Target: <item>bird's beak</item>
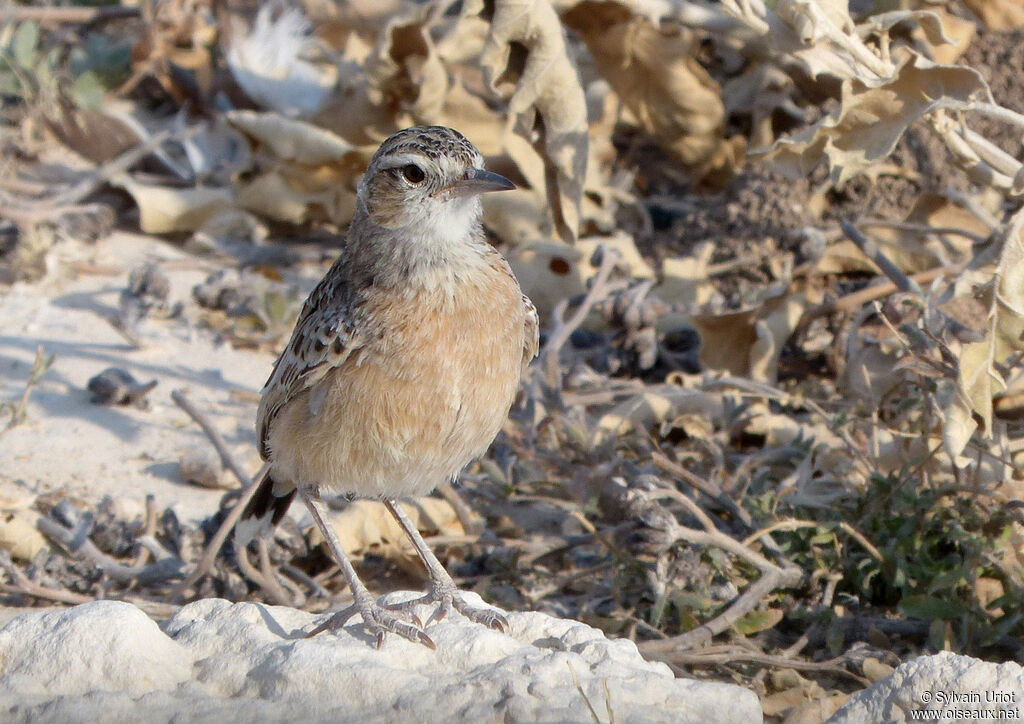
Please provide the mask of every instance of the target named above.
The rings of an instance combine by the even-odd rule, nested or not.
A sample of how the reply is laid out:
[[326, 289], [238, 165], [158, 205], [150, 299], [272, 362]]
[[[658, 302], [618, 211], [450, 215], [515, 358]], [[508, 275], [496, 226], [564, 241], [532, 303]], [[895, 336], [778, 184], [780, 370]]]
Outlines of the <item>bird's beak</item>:
[[466, 196], [495, 191], [512, 190], [516, 188], [515, 184], [499, 174], [478, 168], [469, 168], [464, 177], [449, 187], [452, 196]]

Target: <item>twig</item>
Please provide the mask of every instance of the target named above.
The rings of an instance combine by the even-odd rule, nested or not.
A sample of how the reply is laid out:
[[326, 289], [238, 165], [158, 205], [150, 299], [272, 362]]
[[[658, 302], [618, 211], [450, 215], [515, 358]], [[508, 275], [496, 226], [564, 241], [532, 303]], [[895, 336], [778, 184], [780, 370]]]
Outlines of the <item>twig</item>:
[[87, 7], [61, 7], [55, 6], [33, 7], [9, 6], [0, 10], [0, 22], [6, 23], [11, 22], [17, 23], [27, 21], [32, 21], [44, 24], [89, 24], [119, 19], [139, 17], [140, 13], [140, 8], [121, 6]]
[[860, 226], [871, 228], [888, 228], [920, 234], [949, 235], [960, 236], [968, 239], [975, 243], [984, 243], [989, 238], [958, 227], [938, 227], [925, 224], [917, 224], [905, 222], [891, 221], [883, 219], [862, 219], [858, 221]]
[[[888, 283], [872, 286], [850, 294], [833, 301], [824, 303], [806, 311], [801, 318], [794, 333], [795, 336], [813, 320], [837, 312], [848, 312], [859, 308], [865, 304], [891, 295], [900, 290], [895, 283]], [[962, 263], [948, 266], [938, 267], [911, 275], [910, 279], [919, 285], [928, 284], [939, 278], [956, 274], [963, 270], [966, 265]]]
[[588, 291], [570, 318], [565, 320], [564, 315], [568, 305], [568, 300], [561, 300], [552, 312], [553, 326], [545, 346], [540, 355], [547, 384], [553, 390], [560, 390], [558, 356], [559, 352], [575, 330], [583, 323], [594, 304], [607, 296], [607, 282], [619, 258], [618, 252], [602, 247], [601, 263]]
[[[155, 501], [155, 496], [151, 494], [147, 494], [146, 499], [146, 512], [145, 523], [140, 538], [143, 536], [151, 537], [155, 535], [157, 520], [157, 513]], [[148, 559], [150, 552], [146, 546], [141, 546], [134, 562], [135, 567], [143, 566]]]
[[652, 451], [652, 460], [656, 467], [669, 474], [687, 483], [719, 503], [749, 528], [753, 528], [753, 523], [749, 513], [728, 496], [716, 485], [694, 474], [658, 451]]
[[310, 589], [313, 594], [322, 598], [330, 600], [331, 596], [330, 592], [307, 574], [294, 566], [287, 564], [280, 566], [281, 572], [295, 581], [305, 585]]
[[179, 575], [185, 566], [185, 562], [175, 558], [166, 558], [150, 565], [141, 567], [129, 566], [120, 563], [101, 551], [86, 537], [78, 535], [78, 530], [70, 530], [54, 520], [47, 518], [40, 518], [37, 522], [38, 529], [46, 536], [60, 545], [75, 558], [89, 560], [113, 580], [123, 583], [128, 583], [135, 580], [144, 585], [162, 582]]
[[639, 646], [642, 652], [659, 658], [703, 646], [716, 635], [731, 627], [734, 623], [756, 607], [763, 597], [778, 588], [792, 586], [799, 582], [803, 572], [794, 568], [782, 569], [774, 568], [767, 571], [729, 606], [723, 613], [710, 621], [686, 633], [663, 640], [644, 642]]
[[76, 204], [93, 192], [95, 189], [115, 176], [126, 171], [133, 165], [170, 138], [185, 138], [199, 131], [195, 128], [179, 133], [163, 131], [153, 135], [146, 142], [126, 151], [97, 169], [62, 192], [49, 197], [20, 204], [22, 212], [36, 215], [38, 219], [45, 218], [52, 215], [55, 208]]
[[262, 536], [257, 539], [257, 547], [260, 564], [260, 569], [265, 579], [269, 580], [279, 593], [288, 601], [290, 606], [300, 608], [305, 604], [305, 597], [292, 582], [282, 577], [284, 584], [279, 581], [275, 574], [273, 565], [270, 558], [267, 538]]
[[840, 227], [844, 234], [896, 285], [899, 290], [921, 296], [922, 292], [920, 286], [901, 271], [881, 250], [876, 244], [865, 236], [847, 220], [843, 218], [840, 222]]
[[437, 490], [445, 501], [449, 503], [455, 512], [465, 532], [472, 535], [478, 535], [483, 532], [484, 522], [465, 502], [450, 482], [446, 481], [437, 486]]
[[0, 584], [0, 591], [7, 593], [16, 593], [74, 605], [95, 601], [94, 597], [67, 591], [55, 589], [43, 586], [32, 581], [14, 564], [9, 555], [5, 552], [0, 558], [0, 566], [12, 578], [13, 584]]
[[46, 371], [52, 365], [55, 355], [45, 356], [43, 348], [40, 344], [37, 348], [35, 359], [22, 395], [17, 405], [12, 407], [11, 418], [4, 429], [0, 431], [0, 435], [19, 424], [23, 420], [31, 392]]
[[[794, 530], [802, 528], [813, 528], [826, 527], [820, 523], [790, 519], [777, 522], [752, 534], [742, 541], [744, 545], [749, 545], [756, 540], [775, 531], [784, 530]], [[857, 541], [872, 557], [881, 562], [884, 558], [880, 551], [862, 534], [844, 521], [840, 521], [837, 526]]]
[[1022, 129], [1024, 129], [1024, 115], [1021, 114], [999, 105], [987, 103], [971, 103], [965, 110], [977, 112], [993, 117]]
[[[807, 661], [737, 649], [729, 652], [697, 653], [676, 652], [667, 656], [663, 659], [677, 665], [686, 666], [705, 666], [744, 662], [798, 670], [837, 674], [849, 677], [866, 686], [870, 684], [869, 680], [849, 670], [843, 665], [845, 657], [841, 656], [830, 660], [819, 662]], [[647, 653], [645, 641], [638, 645], [642, 653]], [[656, 655], [655, 658], [663, 658]]]
[[283, 590], [278, 582], [272, 577], [268, 578], [253, 566], [248, 558], [248, 553], [245, 546], [239, 546], [236, 541], [233, 545], [239, 568], [244, 576], [258, 585], [275, 604], [292, 606], [294, 601]]
[[243, 487], [248, 487], [252, 485], [252, 481], [237, 462], [235, 461], [222, 437], [205, 414], [196, 407], [186, 396], [182, 390], [175, 390], [171, 392], [172, 400], [191, 417], [204, 431], [220, 457], [222, 465], [230, 470], [235, 476]]
[[[226, 517], [206, 548], [194, 570], [187, 575], [183, 581], [168, 594], [168, 599], [173, 601], [183, 596], [185, 592], [204, 576], [212, 572], [215, 559], [223, 544], [240, 517], [246, 505], [256, 491], [257, 485], [249, 484], [244, 488], [235, 505]], [[255, 477], [256, 481], [261, 480], [269, 469], [269, 463], [265, 463]]]

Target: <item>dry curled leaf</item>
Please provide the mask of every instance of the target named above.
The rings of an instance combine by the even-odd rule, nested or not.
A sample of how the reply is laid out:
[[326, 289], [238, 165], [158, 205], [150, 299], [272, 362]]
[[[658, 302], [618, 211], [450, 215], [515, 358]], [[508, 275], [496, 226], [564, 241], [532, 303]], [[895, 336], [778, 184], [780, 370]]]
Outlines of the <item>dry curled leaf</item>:
[[432, 3], [412, 6], [407, 12], [389, 19], [379, 37], [377, 44], [364, 65], [365, 72], [371, 85], [391, 106], [399, 108], [401, 113], [409, 114], [410, 123], [400, 119], [399, 126], [440, 122], [448, 88], [448, 73], [434, 46], [430, 31], [437, 22], [438, 6]]
[[36, 522], [40, 516], [30, 509], [19, 509], [17, 510], [7, 510], [0, 512], [0, 549], [7, 551], [13, 558], [25, 561], [31, 561], [41, 549], [46, 546], [46, 540], [36, 528]]
[[725, 403], [722, 395], [714, 395], [695, 390], [666, 385], [661, 387], [653, 387], [616, 405], [599, 419], [595, 436], [595, 443], [599, 444], [610, 438], [621, 436], [638, 429], [643, 430], [684, 415], [696, 414], [720, 424], [723, 419]]
[[[495, 93], [508, 83], [515, 84], [508, 102], [509, 123], [516, 136], [526, 140], [519, 144], [511, 133], [506, 136], [506, 147], [534, 188], [545, 189], [555, 229], [561, 239], [568, 243], [574, 242], [578, 233], [581, 200], [588, 156], [588, 135], [585, 98], [577, 72], [569, 56], [559, 18], [548, 0], [470, 0], [464, 5], [463, 18], [482, 16], [491, 22], [480, 59], [487, 83]], [[530, 162], [530, 155], [541, 158], [537, 166]]]
[[978, 16], [984, 26], [990, 30], [1006, 30], [1018, 27], [1024, 26], [1024, 1], [1020, 0], [964, 0], [965, 5]]
[[302, 121], [287, 119], [276, 114], [245, 111], [234, 111], [227, 114], [228, 121], [267, 152], [259, 155], [260, 169], [256, 175], [236, 182], [239, 206], [282, 221], [299, 222], [319, 215], [340, 226], [349, 221], [355, 209], [355, 186], [365, 166], [369, 152], [354, 147], [332, 132]]
[[211, 218], [231, 208], [234, 201], [234, 194], [231, 189], [214, 187], [181, 188], [152, 185], [134, 181], [125, 177], [116, 182], [132, 196], [139, 210], [141, 230], [147, 233], [156, 234], [198, 230]]
[[960, 455], [977, 426], [974, 416], [980, 419], [984, 431], [990, 434], [992, 429], [993, 397], [1007, 386], [997, 366], [1011, 353], [1024, 351], [1024, 211], [1018, 211], [1006, 227], [1001, 253], [994, 278], [981, 293], [989, 309], [989, 317], [983, 341], [965, 344], [959, 356], [957, 387], [945, 410], [943, 439], [947, 450], [955, 459]]
[[907, 56], [891, 81], [877, 87], [869, 87], [857, 80], [844, 81], [840, 106], [813, 125], [796, 134], [780, 139], [768, 149], [753, 153], [775, 163], [779, 170], [793, 177], [805, 177], [821, 160], [827, 160], [834, 183], [840, 183], [885, 158], [892, 152], [900, 138], [912, 123], [927, 114], [940, 109], [966, 109], [975, 101], [991, 102], [991, 94], [985, 81], [976, 70], [959, 66], [939, 66], [919, 56]]
[[696, 45], [690, 33], [678, 27], [659, 28], [647, 18], [635, 15], [627, 4], [587, 0], [563, 13], [563, 19], [568, 26], [580, 33], [593, 57], [596, 69], [611, 86], [640, 124], [661, 146], [681, 161], [692, 176], [699, 180], [712, 171], [734, 170], [739, 160], [731, 145], [724, 138], [724, 110], [721, 89], [694, 57]]
[[759, 305], [750, 309], [723, 313], [708, 313], [695, 315], [690, 321], [700, 334], [703, 342], [700, 359], [702, 366], [712, 369], [724, 369], [737, 376], [749, 377], [756, 380], [774, 382], [783, 346], [795, 328], [807, 304], [803, 295], [777, 289]]

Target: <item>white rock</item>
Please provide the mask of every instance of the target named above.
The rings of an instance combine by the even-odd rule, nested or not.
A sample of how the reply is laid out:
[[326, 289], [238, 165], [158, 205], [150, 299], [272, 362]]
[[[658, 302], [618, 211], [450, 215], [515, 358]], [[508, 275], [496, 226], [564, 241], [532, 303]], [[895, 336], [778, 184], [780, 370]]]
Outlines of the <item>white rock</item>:
[[173, 689], [192, 677], [192, 658], [189, 652], [164, 634], [157, 624], [131, 604], [112, 601], [99, 601], [64, 610], [22, 614], [0, 629], [0, 701], [6, 702], [7, 696], [13, 692], [22, 700], [40, 697], [73, 696], [105, 691], [120, 692], [130, 696], [139, 696], [148, 692]]
[[920, 657], [901, 665], [889, 676], [855, 695], [828, 720], [828, 724], [859, 724], [863, 722], [886, 722], [899, 723], [911, 721], [1024, 720], [1024, 668], [1013, 662], [998, 664], [947, 652]]
[[[759, 722], [763, 719], [756, 695], [740, 686], [676, 679], [667, 665], [643, 661], [632, 641], [607, 639], [598, 629], [538, 613], [508, 613], [509, 636], [469, 622], [457, 614], [427, 626], [437, 651], [390, 635], [380, 651], [355, 619], [341, 631], [306, 639], [302, 634], [323, 618], [285, 607], [210, 599], [184, 606], [161, 630], [128, 603], [99, 602], [57, 612], [23, 614], [0, 630], [0, 719], [6, 722], [223, 722], [406, 722], [610, 722]], [[434, 609], [422, 605], [416, 614], [426, 621]]]

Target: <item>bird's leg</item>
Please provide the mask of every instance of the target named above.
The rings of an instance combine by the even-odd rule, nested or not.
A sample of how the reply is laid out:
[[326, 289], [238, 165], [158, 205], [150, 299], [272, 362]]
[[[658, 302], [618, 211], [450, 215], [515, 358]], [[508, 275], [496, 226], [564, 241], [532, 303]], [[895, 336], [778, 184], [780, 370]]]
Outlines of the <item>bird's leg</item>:
[[422, 602], [436, 601], [441, 604], [436, 618], [443, 618], [453, 608], [471, 620], [504, 633], [508, 633], [508, 623], [505, 617], [495, 609], [475, 607], [467, 604], [457, 586], [444, 567], [430, 549], [416, 527], [394, 499], [384, 498], [383, 503], [396, 519], [411, 541], [425, 566], [431, 581], [431, 590], [422, 598], [403, 604], [407, 606]]
[[[395, 633], [414, 642], [421, 643], [433, 649], [435, 645], [428, 635], [417, 625], [404, 621], [378, 604], [358, 576], [352, 564], [344, 552], [335, 531], [327, 522], [323, 505], [314, 492], [304, 487], [299, 487], [300, 494], [322, 534], [329, 548], [337, 561], [354, 597], [356, 610], [361, 614], [366, 629], [376, 636], [377, 647], [380, 648], [387, 632]], [[351, 614], [351, 610], [347, 609], [333, 615], [330, 619], [314, 628], [306, 637], [311, 637], [327, 629], [336, 630], [342, 626]]]

